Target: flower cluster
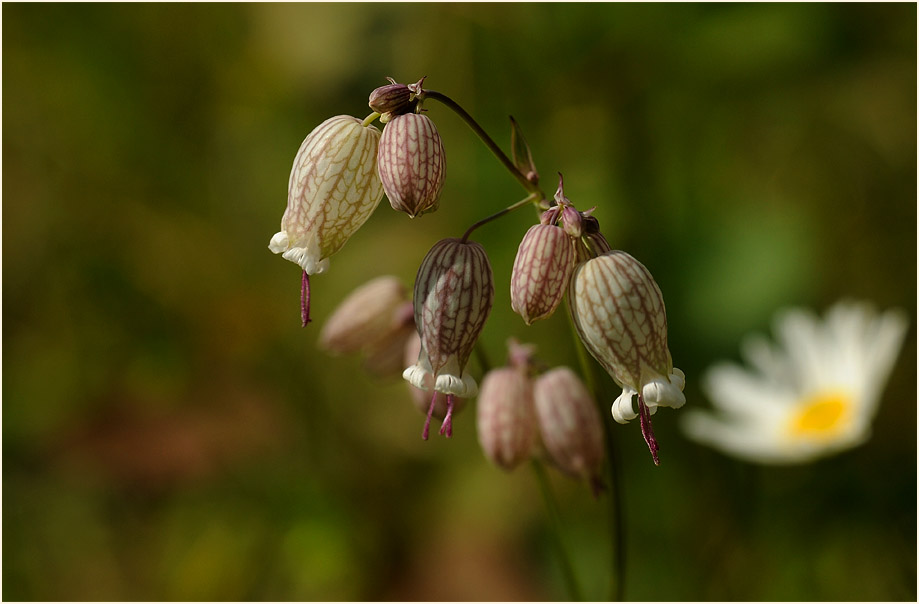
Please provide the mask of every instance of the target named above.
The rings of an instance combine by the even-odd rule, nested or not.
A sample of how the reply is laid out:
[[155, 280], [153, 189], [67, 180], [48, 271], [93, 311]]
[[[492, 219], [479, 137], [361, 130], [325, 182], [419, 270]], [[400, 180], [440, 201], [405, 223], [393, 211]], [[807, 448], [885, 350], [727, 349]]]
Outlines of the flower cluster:
[[[401, 374], [415, 389], [413, 397], [428, 396], [423, 437], [428, 438], [431, 418], [442, 418], [441, 435], [451, 436], [453, 415], [463, 401], [479, 394], [478, 383], [466, 366], [484, 326], [494, 302], [493, 272], [484, 247], [468, 237], [475, 228], [515, 208], [533, 204], [546, 210], [520, 243], [511, 273], [510, 306], [528, 324], [551, 317], [566, 295], [576, 332], [589, 352], [624, 390], [612, 406], [613, 419], [622, 423], [640, 416], [642, 432], [657, 464], [658, 449], [649, 418], [660, 406], [682, 407], [684, 374], [673, 366], [667, 343], [667, 323], [661, 292], [646, 268], [625, 252], [612, 250], [590, 210], [581, 213], [565, 195], [561, 175], [553, 205], [545, 204], [530, 151], [516, 122], [512, 120], [513, 159], [507, 159], [477, 125], [473, 126], [530, 193], [528, 198], [470, 227], [462, 237], [438, 240], [422, 261], [415, 280], [410, 313], [405, 292], [394, 278], [380, 278], [355, 291], [329, 320], [320, 337], [321, 346], [334, 353], [361, 352], [369, 369], [379, 374], [392, 374], [402, 360], [409, 342], [417, 346], [417, 354]], [[328, 119], [306, 137], [294, 161], [281, 229], [271, 240], [270, 249], [303, 268], [301, 308], [303, 325], [309, 322], [309, 275], [327, 271], [330, 256], [340, 249], [376, 208], [385, 192], [392, 208], [413, 218], [438, 209], [445, 179], [446, 155], [437, 129], [422, 107], [426, 98], [437, 98], [472, 124], [471, 118], [448, 97], [423, 88], [424, 78], [408, 86], [394, 81], [371, 92], [369, 104], [374, 113], [363, 121], [346, 115]], [[561, 468], [574, 476], [595, 473], [600, 453], [575, 452], [570, 442], [575, 433], [596, 449], [597, 434], [586, 435], [591, 397], [570, 370], [550, 372], [532, 382], [526, 362], [487, 373], [479, 399], [479, 427], [484, 449], [499, 466], [512, 467], [530, 455], [537, 423], [554, 426], [543, 430], [542, 444]], [[371, 124], [377, 117], [385, 125], [382, 133]], [[527, 400], [527, 404], [509, 407], [511, 400]], [[418, 340], [411, 337], [413, 323]]]

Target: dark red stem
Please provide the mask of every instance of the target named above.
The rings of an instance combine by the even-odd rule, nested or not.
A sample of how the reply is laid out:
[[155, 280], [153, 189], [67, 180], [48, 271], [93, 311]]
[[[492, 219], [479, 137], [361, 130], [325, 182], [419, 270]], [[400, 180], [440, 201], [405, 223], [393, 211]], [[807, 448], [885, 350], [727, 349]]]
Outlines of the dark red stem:
[[302, 327], [306, 327], [311, 320], [309, 315], [310, 303], [310, 291], [309, 276], [305, 270], [302, 274], [301, 293], [301, 311]]

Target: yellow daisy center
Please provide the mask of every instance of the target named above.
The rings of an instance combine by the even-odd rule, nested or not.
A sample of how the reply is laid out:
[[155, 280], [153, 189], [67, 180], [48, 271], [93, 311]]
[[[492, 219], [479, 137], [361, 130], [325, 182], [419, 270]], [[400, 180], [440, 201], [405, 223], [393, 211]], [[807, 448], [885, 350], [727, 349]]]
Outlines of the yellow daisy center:
[[849, 417], [852, 403], [850, 397], [840, 392], [831, 392], [829, 393], [819, 393], [801, 401], [798, 409], [791, 419], [790, 430], [793, 436], [800, 437], [820, 438], [832, 436], [838, 432]]

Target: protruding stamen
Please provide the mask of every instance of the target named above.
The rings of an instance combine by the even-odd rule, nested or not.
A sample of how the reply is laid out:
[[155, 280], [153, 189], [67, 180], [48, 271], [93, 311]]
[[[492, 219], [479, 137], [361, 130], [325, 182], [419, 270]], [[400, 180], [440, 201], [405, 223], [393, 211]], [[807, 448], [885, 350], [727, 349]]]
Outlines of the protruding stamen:
[[435, 405], [438, 392], [434, 391], [429, 407], [426, 418], [423, 430], [422, 437], [424, 440], [428, 440], [429, 434], [429, 429], [433, 412]]
[[646, 443], [651, 453], [655, 465], [660, 465], [658, 454], [659, 446], [654, 435], [653, 428], [650, 416], [650, 410], [644, 402], [640, 392], [638, 395], [639, 410], [641, 430]]
[[305, 270], [302, 274], [301, 293], [301, 311], [302, 327], [306, 327], [311, 320], [309, 315], [310, 303], [310, 291], [309, 276]]
[[446, 403], [447, 405], [447, 411], [440, 430], [440, 434], [448, 437], [452, 437], [452, 416], [454, 408], [454, 394], [448, 394]]

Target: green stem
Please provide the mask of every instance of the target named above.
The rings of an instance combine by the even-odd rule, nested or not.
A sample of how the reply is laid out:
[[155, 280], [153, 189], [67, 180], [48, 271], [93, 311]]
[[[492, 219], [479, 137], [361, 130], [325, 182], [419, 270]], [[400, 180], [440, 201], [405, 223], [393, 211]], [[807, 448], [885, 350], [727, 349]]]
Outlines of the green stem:
[[568, 593], [572, 601], [584, 601], [574, 573], [573, 566], [565, 548], [561, 536], [561, 523], [560, 514], [551, 489], [546, 471], [541, 462], [535, 459], [530, 462], [539, 485], [550, 520], [553, 539], [560, 561], [562, 573], [567, 587]]
[[505, 208], [494, 214], [478, 221], [468, 228], [462, 237], [462, 242], [465, 242], [473, 231], [481, 226], [498, 218], [514, 210], [536, 201], [537, 195], [538, 194], [534, 193], [527, 197], [506, 208]]
[[611, 553], [611, 564], [608, 591], [610, 601], [623, 601], [625, 596], [625, 570], [626, 566], [625, 531], [622, 491], [619, 480], [621, 468], [616, 442], [614, 437], [611, 414], [601, 401], [606, 400], [601, 383], [596, 371], [597, 365], [590, 357], [577, 336], [577, 330], [570, 309], [570, 301], [565, 297], [568, 316], [579, 362], [586, 384], [595, 397], [600, 406], [608, 462], [607, 467], [609, 486], [608, 525], [610, 533]]
[[515, 166], [513, 162], [475, 120], [475, 119], [458, 104], [449, 97], [439, 92], [425, 89], [419, 99], [432, 99], [440, 102], [458, 114], [486, 145], [512, 175], [520, 182], [524, 189], [539, 196], [538, 200], [546, 199], [539, 186], [531, 181]]
[[373, 112], [365, 118], [362, 122], [362, 127], [367, 127], [375, 120], [380, 117], [381, 114], [377, 112]]

